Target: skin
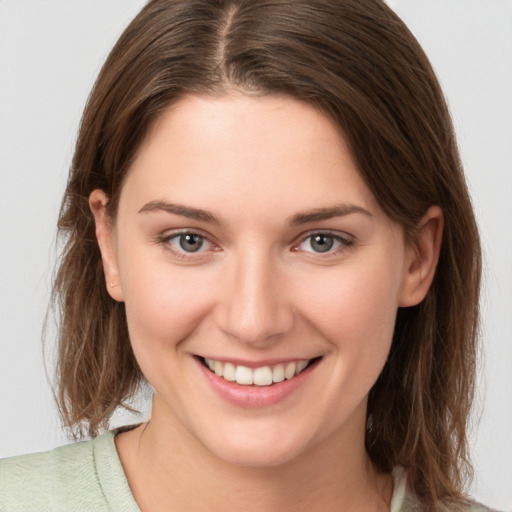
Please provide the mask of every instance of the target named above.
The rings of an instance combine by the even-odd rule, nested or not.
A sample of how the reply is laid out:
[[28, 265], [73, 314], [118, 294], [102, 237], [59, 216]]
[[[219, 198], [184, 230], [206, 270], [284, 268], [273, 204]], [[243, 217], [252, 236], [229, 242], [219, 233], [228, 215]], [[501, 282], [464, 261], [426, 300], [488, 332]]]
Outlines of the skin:
[[[151, 422], [116, 437], [116, 445], [133, 494], [142, 510], [197, 510], [316, 510], [388, 510], [393, 487], [390, 475], [382, 474], [371, 464], [364, 447], [367, 397], [384, 364], [389, 351], [397, 308], [418, 304], [429, 289], [437, 263], [443, 223], [440, 208], [431, 207], [420, 224], [414, 243], [405, 244], [402, 228], [386, 216], [360, 176], [342, 134], [328, 118], [304, 103], [285, 97], [250, 97], [235, 93], [219, 98], [188, 96], [176, 103], [156, 122], [139, 151], [123, 187], [116, 219], [110, 222], [105, 213], [106, 195], [98, 189], [89, 196], [110, 295], [125, 304], [132, 347], [143, 373], [155, 390]], [[201, 372], [196, 356], [222, 360], [322, 359], [294, 392], [273, 406], [250, 408], [229, 403], [213, 391]], [[296, 224], [298, 214], [340, 206], [357, 207], [358, 211]], [[208, 211], [212, 218], [192, 218], [160, 208], [165, 202]], [[188, 254], [179, 244], [183, 230], [203, 236], [201, 250]], [[333, 249], [318, 253], [310, 235], [332, 236]]]

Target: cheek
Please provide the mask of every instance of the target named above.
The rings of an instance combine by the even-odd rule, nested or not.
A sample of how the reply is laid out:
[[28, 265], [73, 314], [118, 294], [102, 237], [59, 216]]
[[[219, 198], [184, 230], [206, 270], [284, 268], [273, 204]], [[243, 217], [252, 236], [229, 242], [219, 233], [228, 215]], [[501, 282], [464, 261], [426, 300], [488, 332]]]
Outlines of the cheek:
[[359, 387], [353, 391], [359, 395], [366, 393], [376, 380], [386, 361], [391, 345], [398, 305], [398, 291], [400, 287], [400, 274], [394, 266], [371, 265], [347, 267], [323, 281], [323, 285], [318, 281], [302, 288], [305, 315], [309, 321], [330, 345], [332, 350], [338, 356], [333, 359], [336, 368], [332, 374], [344, 378], [344, 385]]
[[154, 251], [138, 251], [124, 252], [124, 259], [120, 263], [121, 276], [130, 336], [136, 355], [150, 349], [155, 354], [163, 352], [172, 345], [177, 345], [194, 331], [212, 302], [211, 292], [215, 288], [205, 272], [201, 273], [190, 267], [179, 267], [169, 264], [161, 255], [155, 256]]
[[304, 279], [301, 293], [305, 307], [304, 309], [316, 324], [323, 327], [327, 333], [334, 334], [342, 330], [345, 334], [374, 331], [378, 333], [383, 330], [392, 331], [398, 305], [398, 293], [400, 286], [400, 275], [393, 268], [388, 269], [380, 265], [361, 268], [354, 265], [325, 275], [320, 279]]

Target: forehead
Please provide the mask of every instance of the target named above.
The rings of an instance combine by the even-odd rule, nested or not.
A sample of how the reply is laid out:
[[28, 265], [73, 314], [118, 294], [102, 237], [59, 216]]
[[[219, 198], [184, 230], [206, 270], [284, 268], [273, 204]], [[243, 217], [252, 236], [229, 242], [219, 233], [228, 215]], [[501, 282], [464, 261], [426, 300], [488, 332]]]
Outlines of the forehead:
[[236, 198], [247, 198], [245, 207], [250, 208], [249, 199], [255, 204], [271, 206], [276, 203], [293, 205], [299, 201], [300, 209], [317, 207], [323, 203], [333, 204], [338, 202], [357, 203], [364, 207], [375, 206], [375, 200], [361, 178], [347, 144], [339, 128], [326, 116], [310, 105], [288, 97], [250, 97], [240, 94], [232, 94], [224, 97], [186, 96], [173, 105], [157, 119], [139, 150], [129, 173], [122, 195], [140, 203], [179, 195], [179, 200], [202, 207], [221, 198], [228, 198], [232, 204]]

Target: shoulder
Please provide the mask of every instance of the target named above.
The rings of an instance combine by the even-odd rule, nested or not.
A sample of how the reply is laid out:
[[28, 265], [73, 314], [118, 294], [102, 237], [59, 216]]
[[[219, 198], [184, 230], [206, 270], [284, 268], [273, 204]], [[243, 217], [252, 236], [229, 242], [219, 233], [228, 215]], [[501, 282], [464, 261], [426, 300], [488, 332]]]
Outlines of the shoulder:
[[468, 507], [467, 512], [498, 512], [497, 510], [489, 508], [481, 504], [476, 502], [470, 501], [468, 505]]
[[[423, 512], [424, 508], [407, 484], [407, 473], [403, 467], [396, 466], [393, 471], [394, 490], [391, 505], [390, 512]], [[440, 510], [443, 512], [498, 512], [474, 501], [468, 500], [463, 508], [459, 506], [441, 505]]]
[[124, 475], [115, 447], [113, 434], [109, 432], [93, 440], [68, 445], [46, 452], [9, 458], [0, 461], [0, 510], [12, 512], [19, 511], [55, 512], [72, 510], [76, 511], [129, 510], [137, 510]]

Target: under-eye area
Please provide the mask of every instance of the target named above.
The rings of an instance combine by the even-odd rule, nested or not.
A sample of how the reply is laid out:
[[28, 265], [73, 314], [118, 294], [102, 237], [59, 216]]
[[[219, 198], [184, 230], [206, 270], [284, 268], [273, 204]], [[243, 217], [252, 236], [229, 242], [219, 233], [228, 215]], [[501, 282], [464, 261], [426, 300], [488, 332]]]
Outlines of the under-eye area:
[[317, 363], [322, 357], [321, 356], [314, 358], [305, 360], [301, 359], [273, 365], [250, 368], [242, 365], [199, 357], [203, 365], [218, 376], [229, 382], [235, 382], [240, 385], [269, 386], [291, 379]]

